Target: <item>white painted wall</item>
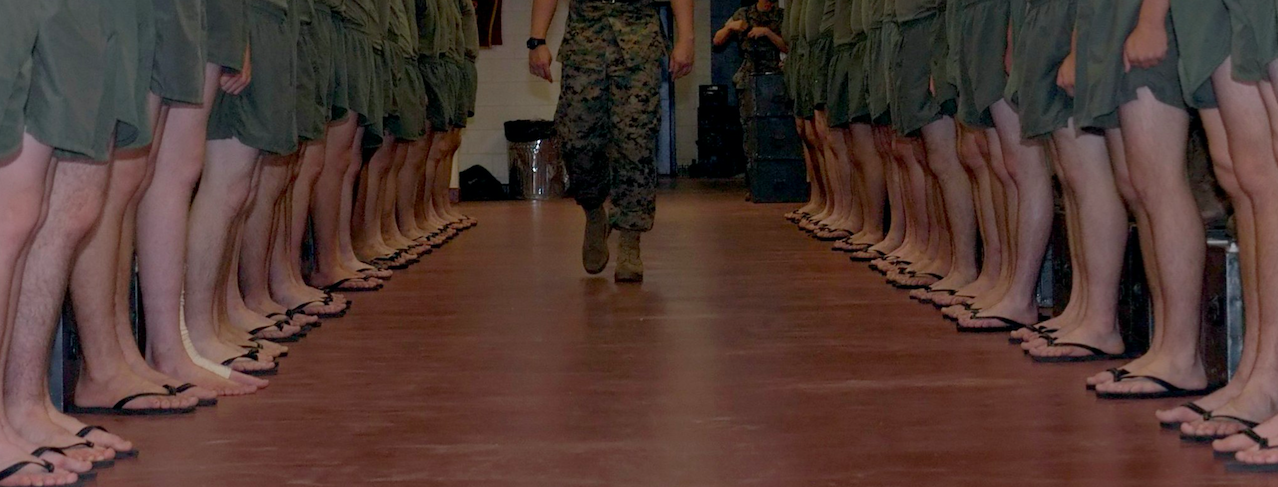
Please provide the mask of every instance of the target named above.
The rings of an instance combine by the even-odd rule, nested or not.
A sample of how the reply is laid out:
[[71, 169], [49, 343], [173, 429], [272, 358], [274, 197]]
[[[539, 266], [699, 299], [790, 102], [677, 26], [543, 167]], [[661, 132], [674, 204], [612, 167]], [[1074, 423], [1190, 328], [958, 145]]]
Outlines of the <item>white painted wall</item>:
[[[553, 119], [560, 85], [546, 82], [529, 74], [527, 67], [527, 50], [524, 44], [529, 35], [532, 0], [503, 0], [503, 45], [481, 50], [477, 63], [479, 82], [476, 114], [465, 131], [455, 167], [459, 170], [478, 164], [486, 168], [504, 183], [508, 182], [507, 154], [503, 126], [504, 121], [519, 119]], [[711, 35], [709, 20], [709, 2], [696, 2], [698, 57], [694, 74], [676, 83], [676, 117], [677, 127], [676, 160], [685, 165], [696, 156], [696, 112], [698, 85], [710, 82], [709, 62]], [[558, 52], [567, 15], [567, 0], [562, 0], [548, 37], [553, 52]], [[560, 66], [556, 61], [554, 69], [558, 81]]]

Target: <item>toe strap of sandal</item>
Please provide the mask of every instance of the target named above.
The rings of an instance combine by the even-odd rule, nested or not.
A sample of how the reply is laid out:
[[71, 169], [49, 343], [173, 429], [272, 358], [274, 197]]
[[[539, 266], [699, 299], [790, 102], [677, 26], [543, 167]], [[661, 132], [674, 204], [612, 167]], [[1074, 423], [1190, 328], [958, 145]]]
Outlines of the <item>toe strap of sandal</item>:
[[1241, 433], [1249, 438], [1257, 444], [1262, 449], [1269, 449], [1272, 448], [1268, 439], [1260, 435], [1251, 428], [1241, 431]]
[[174, 395], [170, 390], [163, 393], [153, 392], [148, 392], [140, 393], [128, 396], [120, 400], [112, 406], [112, 409], [120, 410], [124, 410], [127, 404], [137, 399], [149, 397], [170, 397]]
[[49, 473], [54, 473], [54, 467], [50, 462], [44, 461], [19, 461], [0, 471], [0, 480], [6, 479], [16, 474], [21, 470], [29, 466], [35, 465], [40, 467]]
[[46, 453], [54, 453], [60, 455], [65, 456], [66, 454], [64, 449], [59, 447], [46, 446], [42, 446], [35, 449], [31, 452], [31, 456], [38, 457], [37, 458]]

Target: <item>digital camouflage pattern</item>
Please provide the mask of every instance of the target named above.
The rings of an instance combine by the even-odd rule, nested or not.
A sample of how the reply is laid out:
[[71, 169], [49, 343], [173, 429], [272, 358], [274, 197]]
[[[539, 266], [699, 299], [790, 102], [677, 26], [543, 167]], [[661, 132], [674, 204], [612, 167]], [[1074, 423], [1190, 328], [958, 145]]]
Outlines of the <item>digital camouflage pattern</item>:
[[738, 34], [742, 63], [734, 78], [734, 84], [739, 88], [744, 87], [749, 76], [753, 74], [773, 73], [781, 71], [781, 50], [766, 37], [750, 39], [747, 34], [755, 27], [765, 27], [785, 39], [782, 27], [784, 16], [783, 9], [778, 5], [767, 11], [760, 11], [756, 5], [738, 9], [731, 18], [732, 21], [744, 20], [748, 26], [746, 30]]
[[559, 54], [563, 66], [560, 98], [556, 119], [561, 148], [570, 176], [571, 191], [580, 205], [587, 209], [597, 208], [611, 197], [614, 209], [611, 214], [613, 228], [645, 232], [652, 228], [655, 212], [656, 167], [655, 151], [660, 122], [659, 117], [660, 84], [666, 48], [651, 0], [612, 3], [602, 1], [572, 0], [567, 31]]

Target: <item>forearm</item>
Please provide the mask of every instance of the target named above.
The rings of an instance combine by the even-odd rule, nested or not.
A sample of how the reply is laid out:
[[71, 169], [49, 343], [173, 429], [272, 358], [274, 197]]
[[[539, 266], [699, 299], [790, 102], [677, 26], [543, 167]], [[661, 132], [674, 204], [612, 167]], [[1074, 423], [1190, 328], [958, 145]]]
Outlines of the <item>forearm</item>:
[[1166, 24], [1166, 18], [1168, 14], [1170, 6], [1170, 0], [1143, 0], [1140, 11], [1139, 22], [1143, 27], [1152, 28], [1164, 29]]
[[[694, 42], [695, 40], [693, 0], [672, 0], [671, 5], [675, 20], [676, 33], [675, 42]], [[539, 1], [547, 1], [545, 0], [536, 0]]]
[[771, 42], [783, 53], [788, 53], [788, 46], [782, 37], [773, 31], [769, 31], [766, 35]]
[[545, 40], [557, 7], [557, 0], [534, 0], [532, 11], [531, 37]]
[[725, 27], [716, 32], [712, 42], [715, 47], [720, 47], [724, 45], [732, 38], [735, 33], [731, 28], [725, 26]]

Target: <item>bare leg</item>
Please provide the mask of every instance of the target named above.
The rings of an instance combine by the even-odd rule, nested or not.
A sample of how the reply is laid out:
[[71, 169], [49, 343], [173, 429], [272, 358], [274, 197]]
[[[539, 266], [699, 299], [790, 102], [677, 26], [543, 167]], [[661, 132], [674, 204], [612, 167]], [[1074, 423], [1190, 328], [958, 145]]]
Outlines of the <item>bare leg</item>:
[[376, 258], [389, 256], [397, 250], [384, 242], [379, 200], [383, 195], [382, 191], [394, 160], [394, 137], [384, 133], [384, 143], [375, 152], [367, 165], [362, 168], [363, 177], [359, 179], [358, 193], [354, 206], [354, 219], [352, 223], [355, 254], [363, 261], [371, 261]]
[[286, 198], [284, 229], [280, 238], [282, 242], [278, 248], [270, 270], [270, 288], [274, 300], [291, 309], [308, 302], [316, 302], [301, 309], [305, 312], [312, 314], [338, 313], [346, 306], [341, 298], [330, 304], [318, 303], [325, 298], [324, 293], [307, 285], [303, 279], [301, 265], [301, 247], [311, 214], [312, 194], [325, 162], [325, 140], [303, 142], [301, 150], [295, 179]]
[[[310, 283], [317, 286], [325, 286], [346, 279], [358, 279], [362, 277], [353, 269], [345, 267], [340, 234], [344, 228], [349, 231], [349, 222], [344, 227], [341, 222], [344, 213], [349, 220], [349, 193], [346, 189], [345, 182], [353, 162], [351, 152], [356, 143], [358, 133], [356, 117], [352, 112], [346, 118], [330, 125], [326, 139], [324, 165], [312, 193], [312, 202], [316, 251], [316, 270], [310, 277]], [[375, 283], [362, 280], [349, 282], [353, 286], [375, 287]]]
[[[205, 72], [204, 104], [200, 105], [176, 105], [165, 108], [163, 137], [153, 144], [156, 171], [139, 204], [137, 221], [139, 270], [147, 328], [147, 357], [154, 369], [183, 382], [189, 382], [222, 395], [238, 395], [252, 393], [258, 388], [254, 385], [240, 383], [212, 373], [196, 364], [187, 353], [182, 336], [182, 301], [186, 261], [186, 244], [190, 206], [194, 189], [204, 166], [205, 142], [209, 112], [218, 88], [219, 66], [208, 63]], [[131, 334], [119, 329], [122, 345], [133, 340]], [[249, 377], [235, 377], [246, 382]]]
[[[192, 205], [188, 242], [188, 262], [186, 278], [186, 321], [192, 343], [199, 354], [218, 364], [243, 355], [245, 351], [222, 341], [220, 335], [226, 285], [227, 256], [234, 245], [233, 231], [235, 222], [251, 194], [252, 181], [260, 151], [233, 139], [207, 141], [209, 162], [205, 166], [199, 189]], [[235, 360], [232, 368], [241, 371], [267, 370], [276, 367], [273, 363], [245, 358]]]
[[[37, 445], [65, 445], [80, 442], [73, 434], [52, 421], [48, 413], [49, 393], [47, 378], [53, 336], [61, 316], [71, 268], [80, 244], [94, 227], [102, 210], [110, 173], [110, 164], [90, 161], [58, 161], [46, 221], [36, 231], [25, 265], [16, 305], [17, 311], [5, 369], [4, 400], [8, 422], [20, 436]], [[114, 456], [110, 450], [99, 448], [68, 450], [65, 454], [79, 461], [65, 466], [72, 471], [84, 472], [92, 467], [83, 461], [100, 461]], [[171, 407], [170, 400], [150, 401], [139, 399], [143, 407]]]
[[[0, 363], [6, 363], [13, 329], [16, 299], [20, 286], [21, 267], [43, 216], [51, 173], [50, 165], [52, 149], [38, 142], [34, 137], [24, 134], [22, 147], [19, 153], [0, 159], [0, 208], [7, 210], [0, 213], [0, 343]], [[9, 423], [6, 410], [0, 417], [0, 463], [7, 466], [20, 461], [37, 461], [29, 455], [35, 446], [18, 434]], [[42, 468], [27, 467], [6, 481], [3, 485], [24, 485], [37, 482], [48, 482], [59, 485], [74, 481], [76, 477], [65, 472], [46, 473]], [[80, 460], [60, 459], [59, 463], [85, 472], [84, 466], [92, 466]], [[0, 373], [0, 390], [8, 389], [7, 379]]]
[[1042, 261], [1051, 229], [1052, 200], [1051, 177], [1042, 145], [1023, 141], [1018, 116], [1005, 101], [1000, 101], [992, 107], [1007, 170], [1016, 187], [1016, 205], [1014, 225], [1015, 232], [1013, 274], [1011, 280], [997, 302], [982, 308], [978, 315], [983, 318], [962, 318], [959, 323], [967, 327], [1005, 326], [1001, 321], [984, 317], [1001, 317], [1023, 323], [1034, 323], [1038, 321], [1038, 309], [1034, 298]]
[[805, 123], [802, 119], [795, 117], [795, 123], [803, 148], [803, 155], [810, 185], [810, 194], [808, 203], [799, 209], [786, 216], [796, 218], [802, 216], [815, 214], [823, 209], [825, 205], [825, 199], [820, 180], [818, 161], [813, 152], [812, 145], [809, 141]]
[[[1073, 206], [1067, 210], [1074, 212], [1071, 243], [1072, 253], [1078, 253], [1081, 273], [1076, 271], [1074, 279], [1078, 284], [1071, 298], [1071, 305], [1078, 300], [1082, 302], [1067, 331], [1064, 323], [1058, 324], [1053, 320], [1044, 323], [1045, 327], [1062, 329], [1057, 335], [1060, 342], [1085, 344], [1115, 355], [1125, 350], [1117, 327], [1118, 289], [1127, 237], [1128, 216], [1119, 193], [1103, 136], [1074, 129], [1072, 125], [1056, 131], [1053, 137], [1061, 167], [1060, 180], [1073, 196]], [[1051, 346], [1044, 342], [1031, 345], [1031, 355], [1052, 357], [1061, 356], [1082, 356], [1090, 353], [1077, 347]]]
[[887, 198], [884, 161], [875, 147], [871, 125], [856, 122], [850, 126], [848, 132], [851, 142], [850, 148], [856, 162], [859, 184], [856, 191], [861, 195], [862, 223], [861, 230], [852, 241], [872, 245], [883, 240], [885, 233], [883, 224], [885, 205]]
[[[1147, 268], [1156, 268], [1164, 298], [1164, 313], [1156, 318], [1155, 349], [1134, 373], [1158, 377], [1184, 388], [1197, 389], [1208, 385], [1197, 349], [1200, 324], [1200, 303], [1205, 250], [1205, 238], [1202, 222], [1185, 175], [1188, 113], [1157, 101], [1148, 89], [1141, 88], [1136, 99], [1122, 106], [1120, 112], [1128, 165], [1137, 195], [1148, 212], [1151, 233], [1140, 236], [1151, 240], [1153, 255], [1145, 256]], [[1138, 379], [1097, 385], [1097, 392], [1125, 393], [1157, 391], [1163, 388], [1149, 380]]]
[[954, 121], [947, 117], [923, 127], [923, 137], [927, 147], [927, 162], [939, 185], [944, 206], [941, 216], [948, 219], [950, 246], [950, 259], [949, 274], [933, 286], [940, 289], [957, 289], [975, 280], [979, 272], [976, 259], [977, 230], [972, 183], [959, 160], [957, 149], [958, 142]]

